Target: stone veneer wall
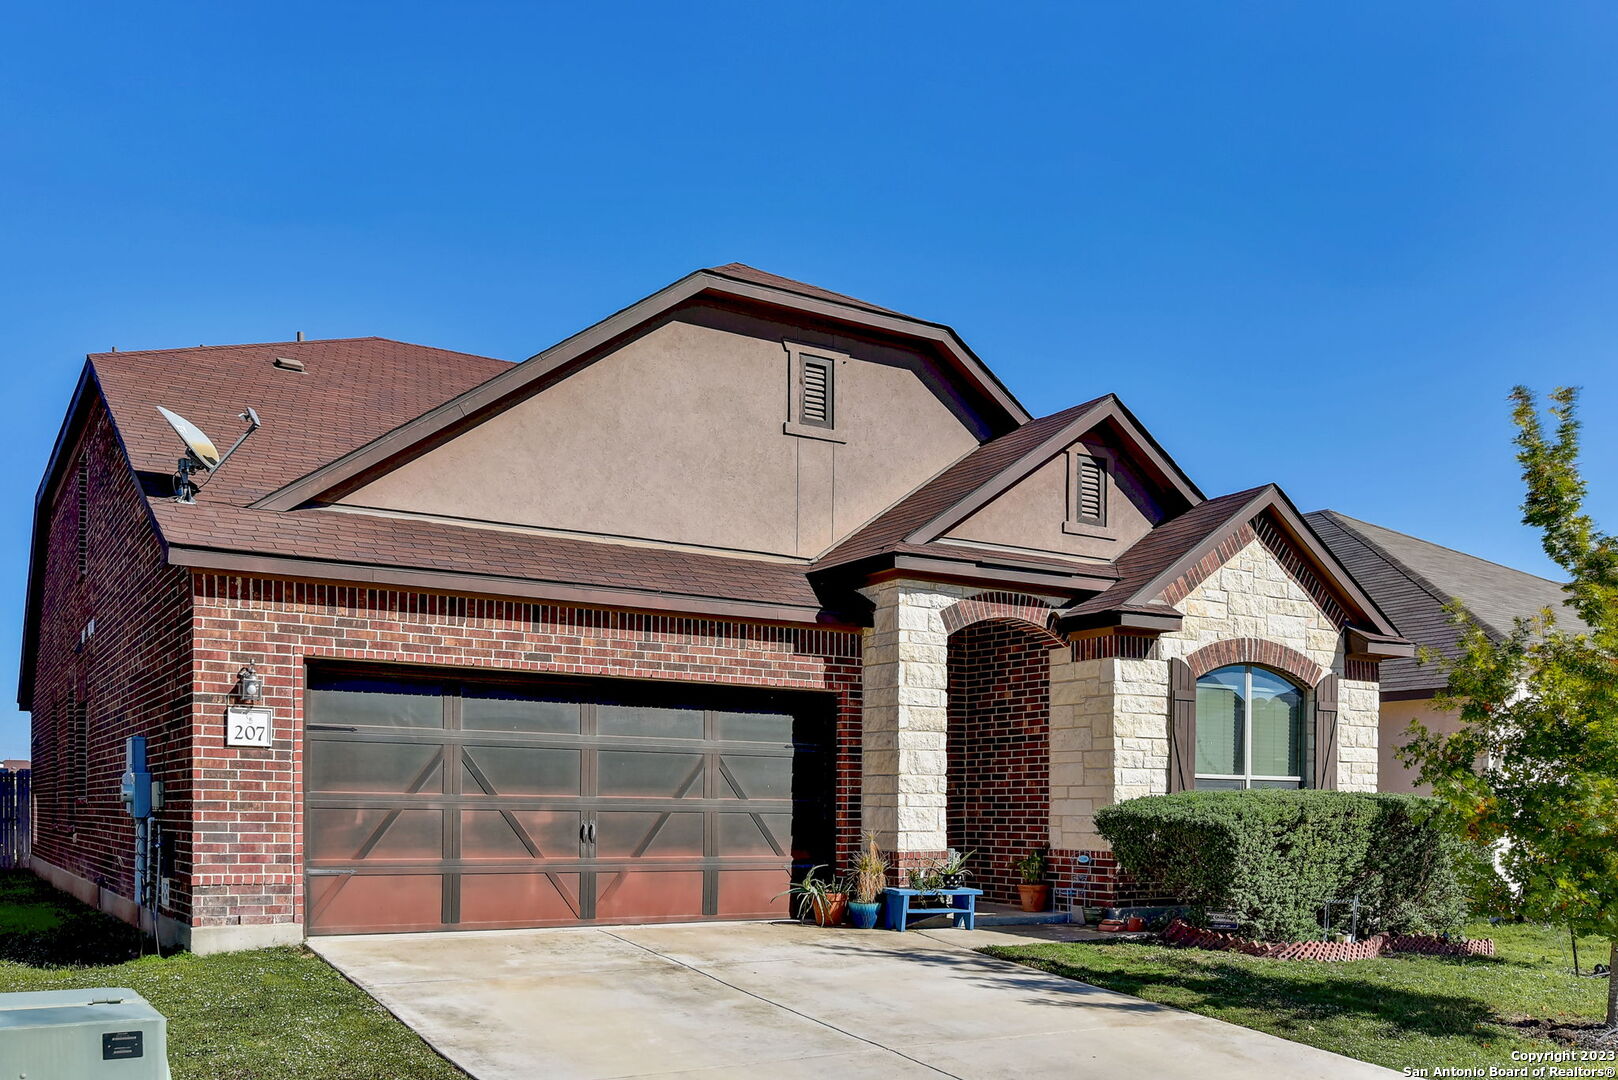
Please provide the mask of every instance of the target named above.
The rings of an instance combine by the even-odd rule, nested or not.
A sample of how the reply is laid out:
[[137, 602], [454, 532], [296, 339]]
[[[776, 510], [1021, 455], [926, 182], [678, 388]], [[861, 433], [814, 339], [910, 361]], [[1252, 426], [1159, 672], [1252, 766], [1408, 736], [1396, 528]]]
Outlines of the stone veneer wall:
[[971, 853], [972, 885], [984, 890], [986, 899], [1008, 903], [1017, 901], [1015, 861], [1046, 841], [1049, 824], [1048, 766], [1049, 655], [1055, 647], [1049, 635], [1008, 620], [970, 624], [949, 637], [948, 680], [948, 841], [951, 848]]
[[[1248, 533], [1248, 541], [1173, 603], [1185, 616], [1181, 629], [1160, 637], [1145, 658], [1074, 659], [1088, 654], [1081, 646], [1052, 656], [1051, 685], [1050, 783], [1052, 800], [1050, 842], [1058, 865], [1090, 876], [1092, 902], [1109, 904], [1140, 890], [1098, 856], [1109, 847], [1094, 829], [1094, 809], [1121, 800], [1166, 792], [1169, 760], [1169, 658], [1185, 658], [1206, 645], [1238, 638], [1276, 642], [1305, 656], [1324, 670], [1345, 674], [1341, 628], [1259, 538]], [[1343, 678], [1340, 682], [1338, 784], [1340, 790], [1376, 791], [1379, 690], [1375, 682]], [[1089, 871], [1071, 862], [1080, 851], [1093, 854]]]
[[983, 591], [969, 586], [895, 578], [861, 590], [873, 604], [872, 626], [864, 632], [863, 650], [862, 784], [860, 802], [864, 829], [875, 833], [880, 847], [893, 855], [896, 867], [916, 866], [947, 851], [948, 693], [949, 633], [988, 618], [1020, 618], [1035, 626], [1060, 599]]

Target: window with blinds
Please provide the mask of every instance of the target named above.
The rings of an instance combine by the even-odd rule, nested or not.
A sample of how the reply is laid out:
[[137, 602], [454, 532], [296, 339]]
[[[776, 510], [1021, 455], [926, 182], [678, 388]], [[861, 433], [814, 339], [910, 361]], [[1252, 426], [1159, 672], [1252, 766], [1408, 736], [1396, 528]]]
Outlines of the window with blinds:
[[1106, 525], [1108, 475], [1106, 461], [1084, 454], [1074, 454], [1070, 480], [1070, 516], [1074, 523], [1097, 526]]
[[831, 361], [805, 355], [802, 360], [799, 423], [830, 428], [834, 421], [833, 372]]

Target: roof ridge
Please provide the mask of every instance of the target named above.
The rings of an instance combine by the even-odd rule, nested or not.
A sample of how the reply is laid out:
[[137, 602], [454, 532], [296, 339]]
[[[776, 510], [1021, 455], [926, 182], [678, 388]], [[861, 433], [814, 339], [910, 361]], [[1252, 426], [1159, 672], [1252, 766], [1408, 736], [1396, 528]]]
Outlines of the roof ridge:
[[1350, 521], [1385, 531], [1415, 542], [1475, 561], [1483, 563], [1559, 587], [1565, 587], [1566, 583], [1485, 558], [1470, 552], [1458, 549], [1375, 523], [1353, 518], [1334, 510], [1326, 509], [1318, 512], [1330, 514], [1342, 521]]
[[[1387, 565], [1424, 590], [1443, 607], [1448, 607], [1451, 602], [1460, 602], [1470, 617], [1495, 639], [1503, 638], [1503, 633], [1459, 597], [1452, 595], [1423, 574], [1411, 567], [1351, 524], [1376, 526], [1372, 523], [1354, 519], [1329, 508], [1316, 512], [1330, 517], [1338, 527], [1365, 546]], [[1409, 539], [1421, 540], [1407, 534], [1399, 533]], [[1454, 553], [1465, 555], [1464, 551]]]
[[96, 352], [86, 354], [87, 359], [204, 351], [266, 348], [270, 347], [315, 345], [371, 341], [377, 341], [448, 354], [507, 363], [512, 363], [501, 358], [375, 335], [364, 335], [323, 339], [291, 340], [218, 344], [202, 344], [194, 346], [145, 349], [119, 349]]

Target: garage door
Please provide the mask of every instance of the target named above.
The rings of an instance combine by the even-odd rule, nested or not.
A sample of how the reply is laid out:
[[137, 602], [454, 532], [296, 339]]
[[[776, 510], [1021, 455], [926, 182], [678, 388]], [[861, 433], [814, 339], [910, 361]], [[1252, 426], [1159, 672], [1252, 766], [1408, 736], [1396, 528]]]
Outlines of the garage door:
[[350, 670], [311, 669], [306, 699], [305, 822], [307, 922], [310, 933], [386, 932], [779, 916], [793, 868], [825, 859], [830, 846], [830, 726], [822, 700], [808, 695], [750, 693], [604, 681], [492, 682], [385, 675]]

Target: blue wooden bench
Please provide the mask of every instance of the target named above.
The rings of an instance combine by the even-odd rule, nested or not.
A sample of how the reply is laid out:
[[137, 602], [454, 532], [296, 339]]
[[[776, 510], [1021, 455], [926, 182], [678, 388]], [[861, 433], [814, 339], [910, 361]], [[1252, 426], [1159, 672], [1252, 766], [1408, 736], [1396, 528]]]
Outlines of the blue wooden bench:
[[[977, 898], [982, 894], [982, 890], [971, 888], [941, 889], [926, 891], [910, 888], [888, 888], [883, 893], [885, 928], [903, 932], [910, 917], [924, 917], [943, 914], [951, 915], [956, 928], [975, 929], [975, 907]], [[912, 906], [918, 898], [924, 898], [928, 906]], [[949, 906], [937, 906], [937, 902], [947, 899]]]

